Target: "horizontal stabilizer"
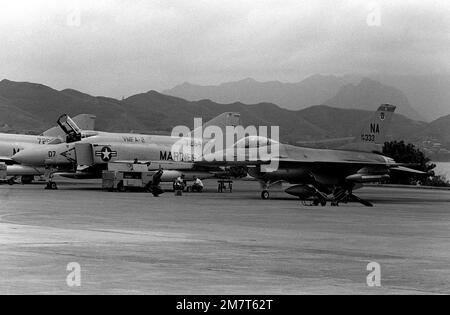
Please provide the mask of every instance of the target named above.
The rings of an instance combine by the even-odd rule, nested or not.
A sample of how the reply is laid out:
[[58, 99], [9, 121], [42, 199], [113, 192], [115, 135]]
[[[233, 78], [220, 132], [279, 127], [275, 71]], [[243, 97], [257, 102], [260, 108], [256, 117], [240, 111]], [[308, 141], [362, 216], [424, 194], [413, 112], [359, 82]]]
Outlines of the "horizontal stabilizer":
[[421, 175], [427, 175], [427, 173], [421, 171], [406, 167], [402, 166], [397, 166], [393, 168], [391, 168], [392, 171], [396, 171], [410, 173]]

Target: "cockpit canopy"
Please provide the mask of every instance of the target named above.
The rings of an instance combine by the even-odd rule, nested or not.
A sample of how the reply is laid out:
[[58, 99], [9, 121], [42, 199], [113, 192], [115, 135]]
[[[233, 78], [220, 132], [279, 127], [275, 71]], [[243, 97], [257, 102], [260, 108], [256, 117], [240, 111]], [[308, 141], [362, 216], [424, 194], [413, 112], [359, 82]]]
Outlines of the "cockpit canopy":
[[62, 114], [57, 121], [57, 122], [60, 127], [64, 132], [66, 135], [66, 143], [70, 143], [78, 141], [82, 139], [81, 130], [76, 124], [67, 114]]
[[97, 136], [99, 133], [98, 131], [90, 130], [83, 130], [81, 134], [82, 136], [82, 138], [88, 138], [93, 136]]
[[280, 144], [276, 141], [266, 137], [258, 136], [247, 136], [236, 142], [234, 146], [236, 148], [245, 148], [247, 149], [258, 148], [275, 145], [279, 145]]

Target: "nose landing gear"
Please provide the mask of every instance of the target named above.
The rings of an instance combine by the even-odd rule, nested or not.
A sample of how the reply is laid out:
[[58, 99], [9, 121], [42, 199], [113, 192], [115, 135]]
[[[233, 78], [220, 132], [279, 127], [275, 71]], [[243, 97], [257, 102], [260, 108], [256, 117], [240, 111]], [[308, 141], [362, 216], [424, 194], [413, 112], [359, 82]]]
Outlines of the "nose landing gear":
[[56, 190], [58, 189], [56, 183], [52, 181], [48, 181], [46, 186], [45, 189], [50, 190]]
[[261, 199], [266, 200], [267, 200], [271, 197], [270, 196], [269, 190], [272, 186], [283, 183], [281, 182], [283, 181], [269, 181], [265, 182], [260, 182], [261, 184], [262, 190], [261, 195]]
[[44, 176], [47, 182], [45, 189], [48, 190], [57, 190], [58, 188], [56, 182], [53, 181], [54, 174], [56, 171], [56, 169], [52, 168], [50, 168], [45, 170]]

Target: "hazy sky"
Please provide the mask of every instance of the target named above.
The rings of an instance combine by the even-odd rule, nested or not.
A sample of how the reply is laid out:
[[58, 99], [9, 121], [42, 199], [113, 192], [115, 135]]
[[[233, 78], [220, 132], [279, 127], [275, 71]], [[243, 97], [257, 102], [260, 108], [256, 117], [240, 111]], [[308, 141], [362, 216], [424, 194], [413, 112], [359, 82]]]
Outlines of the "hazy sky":
[[207, 0], [154, 1], [150, 0], [0, 0], [0, 78], [41, 83], [60, 89], [71, 87], [91, 94], [119, 97], [153, 89], [162, 90], [187, 81], [202, 84], [212, 84], [249, 77], [261, 80], [299, 81], [309, 75], [317, 73], [382, 73], [405, 74], [450, 73], [450, 1], [398, 0], [377, 1], [297, 0]]

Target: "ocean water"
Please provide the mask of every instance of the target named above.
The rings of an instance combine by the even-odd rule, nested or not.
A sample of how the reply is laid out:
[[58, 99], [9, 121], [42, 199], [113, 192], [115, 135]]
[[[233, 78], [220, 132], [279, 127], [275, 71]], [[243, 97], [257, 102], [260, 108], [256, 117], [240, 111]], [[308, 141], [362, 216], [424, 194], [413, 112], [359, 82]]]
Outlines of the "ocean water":
[[435, 169], [434, 170], [437, 175], [441, 175], [445, 176], [449, 181], [450, 179], [450, 162], [433, 162], [437, 165]]

